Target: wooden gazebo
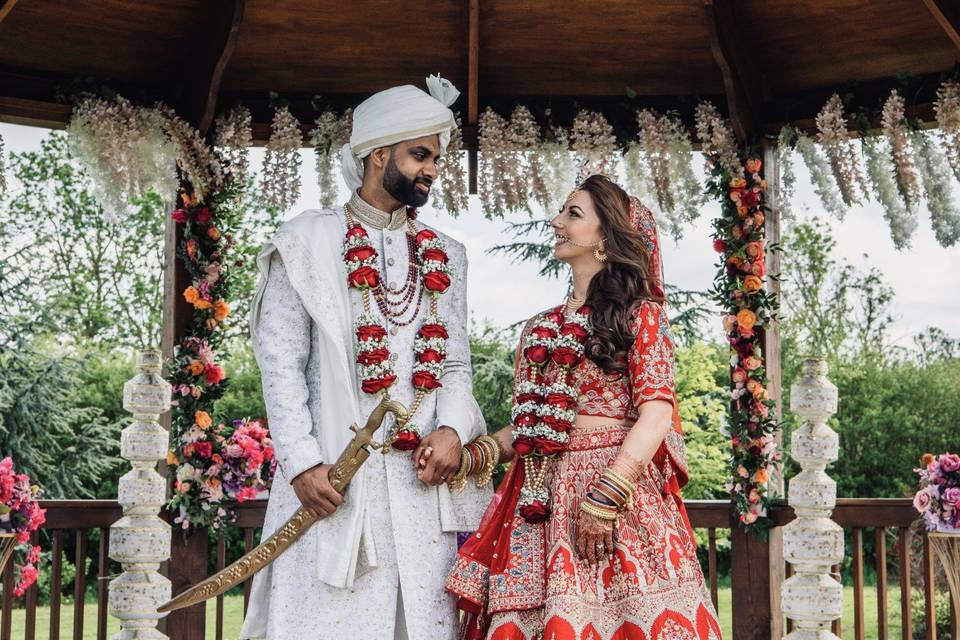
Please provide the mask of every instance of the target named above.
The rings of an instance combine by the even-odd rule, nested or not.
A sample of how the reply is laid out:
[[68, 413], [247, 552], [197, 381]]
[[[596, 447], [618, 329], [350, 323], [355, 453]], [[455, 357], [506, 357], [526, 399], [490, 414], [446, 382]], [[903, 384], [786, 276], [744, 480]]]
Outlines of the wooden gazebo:
[[[401, 83], [421, 84], [424, 76], [436, 72], [453, 81], [464, 94], [454, 108], [461, 112], [475, 188], [478, 114], [486, 105], [505, 109], [518, 102], [560, 115], [584, 107], [602, 111], [621, 132], [635, 131], [635, 109], [648, 106], [677, 111], [689, 121], [697, 99], [709, 99], [726, 110], [740, 139], [769, 145], [784, 122], [809, 131], [815, 114], [833, 92], [852, 95], [854, 103], [876, 109], [893, 86], [910, 93], [910, 116], [930, 124], [935, 93], [942, 76], [953, 70], [960, 51], [960, 3], [949, 0], [823, 0], [801, 3], [785, 0], [613, 0], [590, 2], [480, 0], [384, 1], [202, 0], [126, 1], [0, 0], [0, 121], [55, 128], [67, 125], [75, 96], [108, 88], [139, 102], [163, 101], [205, 133], [220, 110], [241, 102], [253, 112], [255, 140], [266, 140], [271, 114], [271, 91], [285, 99], [306, 131], [317, 114], [317, 105], [347, 107], [370, 93]], [[734, 634], [737, 639], [780, 637], [777, 587], [783, 572], [775, 534], [768, 544], [734, 532]], [[901, 527], [901, 540], [914, 515], [905, 501], [841, 501], [834, 519], [862, 534], [862, 528], [887, 527]], [[87, 528], [107, 527], [120, 514], [114, 503], [50, 503], [50, 525], [62, 550], [65, 530], [77, 530], [78, 553]], [[206, 540], [196, 539], [175, 549], [170, 571], [175, 593], [205, 574]], [[176, 267], [167, 274], [164, 347], [169, 353], [190, 320], [179, 295], [184, 275]], [[731, 526], [727, 505], [719, 502], [690, 505], [695, 526], [713, 529]], [[170, 618], [166, 633], [179, 639], [203, 638], [203, 611], [187, 611]], [[779, 397], [779, 349], [775, 331], [766, 336], [772, 396]], [[240, 513], [249, 545], [263, 509], [254, 505]], [[769, 240], [778, 240], [776, 212], [767, 219]], [[774, 515], [781, 524], [793, 517], [786, 508]], [[903, 636], [910, 637], [908, 597]], [[168, 252], [176, 245], [172, 223], [168, 235]], [[909, 582], [909, 557], [900, 560]], [[100, 637], [105, 637], [105, 616], [102, 612]], [[60, 556], [53, 564], [59, 581]]]

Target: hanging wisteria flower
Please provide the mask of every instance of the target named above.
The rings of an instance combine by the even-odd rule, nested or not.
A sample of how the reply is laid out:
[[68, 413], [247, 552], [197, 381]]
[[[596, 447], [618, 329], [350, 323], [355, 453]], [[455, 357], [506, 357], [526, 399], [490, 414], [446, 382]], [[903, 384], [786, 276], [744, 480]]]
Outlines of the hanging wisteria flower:
[[960, 180], [960, 83], [953, 81], [945, 81], [938, 89], [936, 99], [934, 103], [934, 111], [943, 145], [948, 159], [955, 176]]
[[501, 178], [511, 175], [516, 168], [512, 166], [507, 149], [508, 145], [507, 134], [508, 123], [504, 118], [488, 107], [481, 115], [478, 122], [479, 140], [479, 182], [481, 202], [487, 217], [501, 217], [514, 207], [509, 194], [500, 183]]
[[214, 145], [224, 165], [224, 170], [228, 172], [233, 179], [239, 183], [244, 183], [249, 175], [249, 150], [252, 145], [252, 118], [249, 110], [238, 105], [225, 114], [220, 114], [216, 119], [214, 125], [215, 132]]
[[837, 94], [833, 94], [815, 118], [818, 131], [818, 140], [825, 150], [833, 171], [833, 175], [845, 204], [849, 206], [860, 203], [860, 193], [866, 194], [865, 181], [858, 157], [848, 139], [848, 132], [842, 102]]
[[952, 194], [951, 175], [944, 155], [934, 143], [930, 135], [919, 131], [913, 131], [911, 135], [911, 140], [917, 153], [916, 163], [921, 175], [932, 226], [937, 242], [944, 247], [952, 247], [960, 238], [960, 212]]
[[3, 137], [0, 134], [0, 200], [5, 196], [7, 189], [6, 166], [6, 160]]
[[223, 180], [222, 169], [220, 163], [198, 130], [177, 115], [169, 106], [159, 103], [154, 107], [161, 117], [161, 126], [176, 149], [177, 166], [190, 183], [197, 198], [203, 202], [207, 195], [220, 188]]
[[669, 165], [669, 152], [660, 117], [653, 111], [646, 108], [637, 112], [638, 136], [638, 144], [650, 173], [655, 189], [656, 201], [662, 210], [672, 210], [674, 203], [672, 198]]
[[324, 207], [331, 207], [334, 203], [337, 195], [336, 182], [336, 171], [339, 165], [340, 149], [349, 137], [352, 112], [350, 109], [339, 117], [333, 112], [328, 110], [323, 112], [315, 121], [315, 127], [311, 133], [310, 145], [315, 149], [317, 181], [320, 192], [320, 204]]
[[907, 209], [898, 191], [894, 176], [895, 171], [889, 151], [884, 146], [887, 140], [879, 136], [868, 136], [861, 139], [866, 159], [867, 175], [877, 198], [883, 209], [894, 245], [899, 251], [908, 248], [917, 225], [916, 215], [914, 211]]
[[881, 119], [883, 131], [889, 142], [895, 169], [896, 184], [908, 208], [913, 208], [921, 198], [921, 191], [918, 173], [914, 161], [914, 155], [910, 146], [909, 130], [905, 118], [905, 106], [903, 98], [894, 89], [885, 102], [882, 110]]
[[796, 148], [808, 169], [814, 189], [825, 209], [842, 220], [846, 213], [846, 208], [837, 194], [838, 189], [835, 183], [829, 161], [812, 139], [800, 133], [796, 142]]
[[480, 195], [488, 216], [526, 209], [531, 195], [536, 195], [540, 199], [545, 197], [546, 189], [542, 168], [542, 162], [539, 156], [540, 127], [526, 107], [518, 106], [513, 112], [509, 121], [488, 108], [481, 116], [479, 123], [480, 145]]
[[540, 127], [530, 111], [525, 106], [519, 105], [512, 112], [507, 131], [507, 138], [510, 151], [516, 156], [517, 172], [511, 176], [503, 177], [507, 180], [505, 188], [511, 192], [511, 200], [517, 203], [518, 207], [525, 206], [532, 194], [541, 202], [546, 196], [546, 190], [542, 168], [542, 162], [538, 151], [541, 137]]
[[714, 105], [709, 102], [699, 102], [695, 111], [695, 122], [697, 134], [702, 146], [701, 147], [710, 165], [718, 166], [732, 178], [743, 178], [743, 167], [740, 161], [735, 136], [728, 123], [722, 118]]
[[285, 106], [276, 110], [271, 127], [271, 136], [266, 147], [263, 169], [260, 186], [260, 197], [265, 206], [281, 211], [289, 209], [299, 198], [301, 185], [300, 171], [301, 161], [300, 148], [302, 141], [302, 132], [299, 123]]
[[793, 127], [786, 125], [781, 130], [778, 136], [777, 149], [777, 160], [779, 168], [780, 177], [777, 201], [778, 210], [782, 220], [793, 220], [792, 201], [795, 192], [796, 180], [793, 151], [799, 134]]
[[616, 153], [617, 149], [617, 142], [613, 127], [601, 113], [581, 110], [575, 118], [570, 131], [571, 148], [576, 155], [578, 169], [577, 182], [593, 174], [614, 175], [617, 161]]
[[575, 184], [576, 170], [573, 157], [570, 151], [569, 135], [563, 127], [553, 127], [539, 148], [539, 160], [541, 164], [544, 186], [544, 194], [535, 193], [539, 203], [545, 210], [554, 211], [558, 209]]
[[67, 130], [73, 154], [84, 167], [92, 180], [95, 194], [109, 219], [116, 220], [128, 212], [130, 201], [152, 190], [162, 194], [175, 193], [178, 184], [175, 168], [176, 150], [162, 128], [161, 117], [156, 110], [139, 108], [120, 96], [110, 101], [100, 98], [91, 98], [83, 101], [74, 108]]
[[457, 116], [457, 126], [452, 130], [449, 144], [445, 153], [442, 158], [438, 179], [434, 184], [434, 201], [436, 205], [455, 217], [466, 211], [468, 207], [468, 192], [467, 177], [463, 167], [463, 141], [460, 118]]

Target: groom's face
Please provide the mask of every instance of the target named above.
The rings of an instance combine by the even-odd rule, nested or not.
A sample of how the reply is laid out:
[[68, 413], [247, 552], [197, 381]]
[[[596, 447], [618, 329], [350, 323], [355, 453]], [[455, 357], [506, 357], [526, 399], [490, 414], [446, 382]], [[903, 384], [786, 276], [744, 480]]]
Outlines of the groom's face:
[[438, 172], [437, 165], [440, 159], [440, 149], [438, 135], [434, 135], [399, 143], [390, 148], [390, 152], [384, 170], [383, 189], [407, 207], [421, 207], [427, 202], [430, 190]]

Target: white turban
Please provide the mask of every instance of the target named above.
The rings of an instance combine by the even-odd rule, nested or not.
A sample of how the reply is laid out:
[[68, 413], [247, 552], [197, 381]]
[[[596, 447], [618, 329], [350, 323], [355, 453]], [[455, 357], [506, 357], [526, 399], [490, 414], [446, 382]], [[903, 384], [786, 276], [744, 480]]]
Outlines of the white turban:
[[426, 79], [429, 94], [411, 85], [398, 86], [375, 94], [364, 101], [354, 110], [352, 131], [349, 143], [341, 148], [341, 168], [346, 184], [351, 191], [356, 191], [362, 185], [363, 169], [362, 160], [374, 149], [425, 136], [438, 134], [441, 150], [446, 150], [452, 129], [456, 126], [455, 116], [449, 108], [461, 93], [450, 82], [438, 76], [431, 76]]

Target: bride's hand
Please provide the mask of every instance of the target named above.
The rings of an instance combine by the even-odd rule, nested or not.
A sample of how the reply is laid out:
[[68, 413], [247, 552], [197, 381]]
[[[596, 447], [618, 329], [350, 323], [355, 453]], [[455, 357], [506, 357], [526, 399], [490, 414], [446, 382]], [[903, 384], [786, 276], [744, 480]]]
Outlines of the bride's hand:
[[614, 548], [613, 532], [615, 522], [601, 519], [581, 511], [578, 518], [576, 534], [576, 544], [578, 556], [582, 559], [586, 559], [591, 564], [597, 564], [606, 556], [612, 555]]

